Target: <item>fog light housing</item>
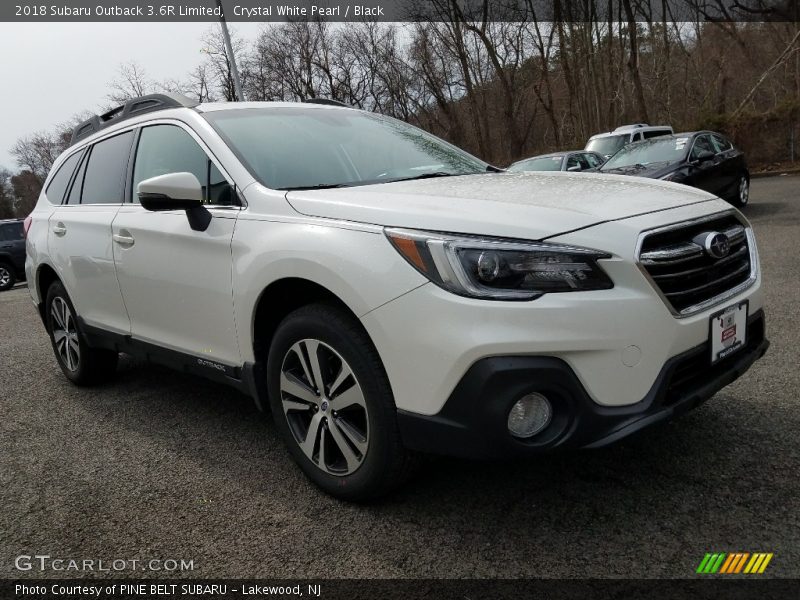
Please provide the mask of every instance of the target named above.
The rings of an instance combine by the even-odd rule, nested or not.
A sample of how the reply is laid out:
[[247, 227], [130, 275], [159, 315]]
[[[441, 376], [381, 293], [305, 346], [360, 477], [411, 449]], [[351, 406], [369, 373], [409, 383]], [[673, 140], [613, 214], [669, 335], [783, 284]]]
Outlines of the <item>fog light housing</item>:
[[543, 430], [550, 422], [552, 418], [552, 408], [550, 403], [544, 395], [537, 393], [530, 393], [519, 399], [512, 407], [509, 413], [507, 424], [509, 432], [516, 438], [530, 438]]

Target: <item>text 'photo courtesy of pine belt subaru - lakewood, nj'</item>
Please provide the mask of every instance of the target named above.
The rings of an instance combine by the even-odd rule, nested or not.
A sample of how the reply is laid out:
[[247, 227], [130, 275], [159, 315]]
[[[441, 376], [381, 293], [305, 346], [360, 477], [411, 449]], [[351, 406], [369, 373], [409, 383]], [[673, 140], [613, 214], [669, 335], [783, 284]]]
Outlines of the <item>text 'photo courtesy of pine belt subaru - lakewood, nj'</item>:
[[532, 457], [550, 449], [600, 447], [697, 406], [746, 371], [767, 349], [758, 254], [752, 228], [741, 213], [710, 193], [669, 182], [596, 174], [504, 172], [417, 128], [392, 119], [321, 100], [305, 103], [196, 103], [179, 96], [155, 95], [136, 99], [76, 127], [72, 145], [56, 161], [35, 210], [27, 220], [27, 279], [64, 375], [80, 386], [111, 377], [121, 351], [232, 385], [269, 410], [293, 458], [312, 481], [336, 497], [359, 501], [377, 496], [406, 480], [420, 452], [479, 458]]

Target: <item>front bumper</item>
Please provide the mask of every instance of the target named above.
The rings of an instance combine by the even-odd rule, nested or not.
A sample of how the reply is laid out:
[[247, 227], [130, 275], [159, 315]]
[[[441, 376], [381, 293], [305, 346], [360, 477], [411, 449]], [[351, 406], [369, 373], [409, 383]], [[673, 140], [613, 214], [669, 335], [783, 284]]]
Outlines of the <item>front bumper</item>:
[[[605, 446], [655, 423], [669, 419], [697, 406], [743, 374], [768, 348], [763, 311], [759, 310], [748, 318], [748, 342], [745, 348], [712, 366], [707, 342], [670, 358], [664, 365], [649, 392], [638, 403], [622, 406], [602, 406], [593, 401], [570, 366], [559, 358], [538, 356], [498, 356], [481, 359], [468, 370], [437, 415], [426, 415], [400, 410], [398, 416], [402, 439], [407, 447], [419, 451], [475, 458], [491, 458], [532, 455], [549, 449]], [[530, 440], [519, 440], [508, 434], [507, 415], [514, 402], [529, 392], [544, 393], [553, 404], [553, 418], [547, 428]]]

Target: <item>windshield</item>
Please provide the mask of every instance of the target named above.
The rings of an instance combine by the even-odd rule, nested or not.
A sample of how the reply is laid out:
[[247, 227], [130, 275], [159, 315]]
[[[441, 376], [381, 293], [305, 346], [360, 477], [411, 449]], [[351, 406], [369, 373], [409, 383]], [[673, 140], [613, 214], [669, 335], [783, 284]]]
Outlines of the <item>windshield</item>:
[[686, 153], [687, 137], [677, 138], [671, 137], [659, 137], [627, 146], [618, 152], [601, 167], [601, 171], [635, 165], [646, 166], [650, 164], [681, 161]]
[[558, 156], [554, 156], [552, 157], [548, 157], [534, 158], [518, 162], [512, 165], [507, 170], [513, 172], [526, 171], [557, 171], [561, 170], [562, 157]]
[[593, 139], [588, 142], [584, 150], [596, 152], [605, 156], [610, 156], [616, 153], [619, 149], [623, 147], [628, 139], [628, 134], [623, 135], [609, 136]]
[[270, 188], [287, 190], [360, 185], [434, 176], [461, 175], [487, 172], [488, 165], [457, 148], [417, 128], [397, 120], [356, 110], [297, 107], [272, 107], [268, 108], [215, 111], [203, 114], [233, 150], [255, 178]]

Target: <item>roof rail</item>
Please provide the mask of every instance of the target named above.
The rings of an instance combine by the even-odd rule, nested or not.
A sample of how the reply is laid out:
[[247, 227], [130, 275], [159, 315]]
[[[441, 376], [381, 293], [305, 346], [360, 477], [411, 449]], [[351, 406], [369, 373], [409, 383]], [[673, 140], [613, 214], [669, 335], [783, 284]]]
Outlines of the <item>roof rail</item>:
[[303, 104], [304, 103], [335, 106], [348, 108], [352, 107], [342, 102], [337, 100], [325, 98], [316, 97], [303, 100]]
[[158, 93], [131, 99], [119, 106], [101, 115], [95, 115], [84, 121], [75, 127], [72, 134], [70, 145], [73, 145], [79, 141], [111, 125], [139, 115], [171, 108], [194, 108], [200, 103], [182, 95], [173, 93]]

